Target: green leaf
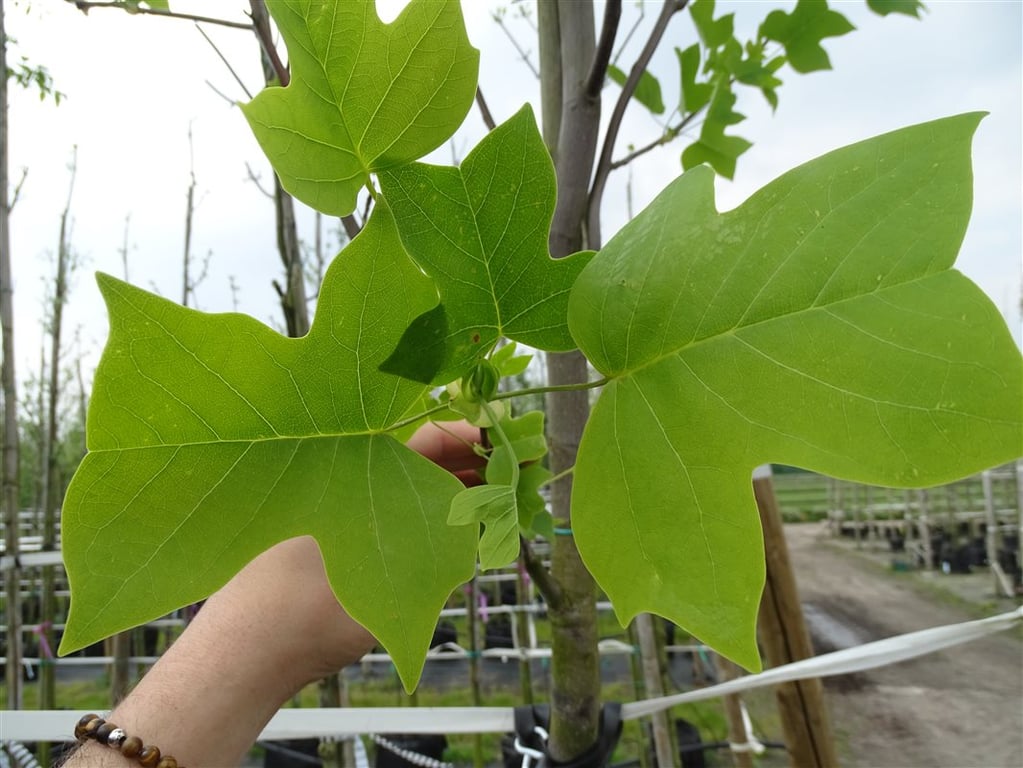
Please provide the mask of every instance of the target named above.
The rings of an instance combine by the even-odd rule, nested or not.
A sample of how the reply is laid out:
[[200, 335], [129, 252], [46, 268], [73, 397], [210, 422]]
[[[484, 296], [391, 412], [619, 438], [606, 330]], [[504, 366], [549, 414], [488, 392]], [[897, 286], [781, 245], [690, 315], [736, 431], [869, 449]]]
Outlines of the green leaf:
[[784, 46], [787, 58], [794, 70], [804, 73], [831, 68], [829, 57], [820, 43], [824, 38], [840, 36], [856, 29], [842, 14], [829, 9], [826, 0], [799, 0], [794, 11], [790, 14], [780, 10], [772, 11], [761, 25], [760, 32], [762, 36], [780, 43]]
[[448, 521], [451, 526], [464, 526], [475, 523], [484, 523], [484, 532], [479, 541], [479, 556], [481, 568], [488, 570], [506, 566], [517, 558], [519, 551], [519, 534], [518, 513], [516, 505], [516, 490], [509, 485], [484, 485], [462, 490], [452, 501]]
[[733, 111], [736, 97], [727, 81], [719, 80], [715, 88], [715, 92], [702, 127], [699, 140], [685, 149], [681, 157], [683, 168], [687, 170], [704, 163], [708, 164], [720, 175], [730, 180], [734, 177], [738, 157], [753, 145], [742, 137], [725, 135], [726, 128], [745, 119], [743, 115]]
[[550, 259], [547, 241], [555, 203], [556, 185], [553, 166], [539, 133], [529, 105], [487, 135], [458, 168], [413, 164], [379, 174], [383, 192], [393, 209], [405, 247], [424, 272], [436, 281], [443, 310], [434, 309], [417, 319], [386, 364], [384, 369], [419, 381], [445, 383], [461, 375], [503, 335], [539, 349], [564, 350], [575, 348], [567, 326], [567, 299], [573, 281], [593, 253], [582, 253], [558, 260]]
[[646, 210], [614, 237], [582, 273], [571, 295], [569, 320], [580, 347], [598, 370], [615, 380], [603, 391], [585, 429], [574, 474], [572, 522], [580, 553], [624, 622], [642, 610], [664, 615], [747, 668], [759, 668], [755, 637], [756, 612], [764, 578], [763, 547], [750, 481], [751, 470], [766, 462], [785, 463], [865, 483], [917, 487], [946, 482], [1023, 454], [1023, 363], [999, 312], [976, 286], [951, 268], [968, 222], [971, 204], [970, 141], [981, 115], [971, 114], [914, 126], [835, 151], [783, 175], [728, 214], [715, 212], [711, 170], [697, 167], [671, 184]]
[[868, 7], [874, 12], [880, 15], [885, 16], [893, 13], [897, 13], [911, 16], [919, 19], [921, 11], [925, 10], [924, 4], [918, 0], [867, 0]]
[[476, 539], [469, 530], [447, 526], [448, 504], [462, 487], [456, 479], [382, 432], [421, 400], [424, 387], [377, 370], [409, 321], [436, 300], [432, 286], [402, 251], [390, 212], [380, 203], [361, 234], [333, 261], [324, 280], [316, 319], [307, 337], [288, 340], [250, 318], [235, 314], [209, 315], [187, 309], [106, 276], [98, 278], [110, 314], [111, 334], [97, 371], [87, 426], [89, 452], [72, 481], [63, 507], [63, 550], [72, 592], [71, 616], [60, 649], [66, 653], [210, 595], [257, 554], [285, 538], [308, 534], [318, 541], [333, 590], [347, 611], [387, 647], [407, 688], [418, 679], [438, 613], [451, 591], [472, 575]]
[[718, 19], [713, 19], [715, 4], [714, 0], [696, 0], [689, 5], [690, 13], [702, 41], [708, 49], [718, 48], [734, 37], [734, 14], [728, 14]]
[[[661, 90], [659, 82], [649, 71], [644, 70], [637, 85], [632, 97], [654, 114], [664, 114], [665, 106], [662, 99]], [[613, 64], [608, 66], [608, 77], [620, 86], [624, 86], [627, 78], [626, 74]]]
[[525, 372], [533, 358], [532, 354], [515, 355], [517, 348], [516, 342], [509, 342], [496, 350], [489, 359], [499, 370], [502, 377], [515, 376]]
[[521, 468], [519, 482], [516, 490], [519, 519], [519, 527], [529, 535], [541, 535], [548, 539], [553, 536], [553, 519], [546, 509], [546, 502], [539, 489], [553, 477], [553, 473], [541, 464], [533, 462]]
[[512, 465], [536, 461], [546, 455], [548, 447], [544, 434], [544, 414], [539, 411], [533, 411], [516, 418], [503, 418], [500, 424], [509, 442], [508, 446], [495, 444], [486, 472], [487, 483], [507, 484], [512, 481]]
[[508, 444], [497, 439], [486, 468], [485, 476], [488, 484], [515, 485], [518, 526], [526, 533], [534, 532], [536, 516], [546, 511], [545, 502], [538, 489], [553, 476], [551, 472], [537, 462], [547, 454], [548, 449], [544, 427], [544, 414], [539, 411], [531, 411], [518, 418], [501, 418], [500, 425]]
[[779, 55], [764, 64], [764, 42], [755, 43], [751, 42], [746, 45], [746, 57], [741, 60], [734, 70], [734, 75], [739, 82], [748, 85], [758, 87], [773, 109], [777, 109], [778, 99], [776, 89], [784, 83], [774, 75], [785, 63], [785, 57]]
[[697, 82], [700, 66], [700, 48], [697, 43], [682, 51], [678, 48], [674, 48], [679, 61], [681, 91], [680, 102], [683, 113], [695, 113], [704, 107], [710, 100], [713, 90], [713, 85], [705, 82]]
[[479, 54], [467, 40], [458, 0], [413, 0], [391, 24], [385, 25], [378, 18], [373, 0], [348, 0], [342, 3], [304, 0], [278, 0], [267, 5], [288, 47], [292, 79], [288, 88], [268, 87], [242, 109], [259, 143], [273, 164], [286, 190], [315, 209], [331, 215], [349, 215], [355, 208], [357, 195], [371, 173], [416, 160], [444, 143], [458, 128], [472, 104], [476, 88]]

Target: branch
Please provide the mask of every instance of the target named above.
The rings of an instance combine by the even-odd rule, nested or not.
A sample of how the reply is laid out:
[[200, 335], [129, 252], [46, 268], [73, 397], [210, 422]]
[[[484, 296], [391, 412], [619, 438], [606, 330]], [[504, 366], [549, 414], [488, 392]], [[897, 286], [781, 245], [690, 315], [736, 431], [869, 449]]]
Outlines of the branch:
[[683, 9], [689, 0], [665, 0], [664, 5], [639, 56], [631, 69], [611, 115], [590, 193], [588, 204], [589, 209], [587, 218], [588, 248], [599, 248], [600, 224], [600, 206], [611, 164], [613, 150], [625, 112], [639, 82], [659, 44], [673, 15]]
[[265, 195], [269, 199], [274, 200], [274, 194], [270, 191], [263, 187], [260, 177], [255, 172], [250, 165], [246, 161], [245, 166], [249, 180], [253, 182], [259, 191]]
[[622, 158], [611, 162], [609, 166], [609, 171], [624, 167], [639, 157], [658, 147], [668, 144], [676, 138], [702, 111], [703, 109], [687, 114], [679, 123], [666, 129], [662, 136], [644, 146], [634, 150]]
[[229, 106], [234, 106], [237, 104], [236, 100], [228, 96], [221, 91], [215, 86], [214, 86], [210, 80], [206, 79], [205, 82], [210, 89], [217, 95], [227, 102]]
[[137, 6], [129, 6], [120, 0], [111, 0], [107, 2], [92, 2], [85, 0], [64, 0], [73, 4], [85, 14], [95, 8], [117, 8], [133, 14], [151, 15], [219, 25], [237, 29], [252, 30], [252, 25], [244, 22], [236, 22], [218, 18], [185, 13], [180, 13], [162, 9]]
[[634, 23], [629, 29], [622, 40], [617, 53], [613, 55], [611, 63], [616, 64], [623, 53], [632, 37], [640, 26], [645, 18], [645, 4], [639, 4], [639, 12]]
[[621, 16], [621, 0], [608, 0], [605, 9], [605, 13], [600, 36], [594, 54], [593, 61], [583, 87], [584, 92], [594, 98], [598, 97], [602, 89], [609, 62], [613, 51], [613, 47]]
[[7, 211], [9, 215], [12, 212], [20, 196], [21, 191], [27, 177], [28, 168], [23, 166], [22, 170], [21, 177], [13, 189], [11, 199], [7, 206]]
[[341, 223], [350, 241], [358, 235], [361, 230], [361, 226], [352, 214], [350, 214], [340, 218]]
[[[197, 23], [196, 28], [204, 38], [221, 60], [249, 100], [252, 100], [253, 96], [230, 63], [217, 46], [201, 27]], [[207, 82], [213, 90], [223, 97], [223, 95], [207, 81]], [[229, 100], [233, 104], [234, 100]]]
[[536, 78], [540, 80], [540, 73], [533, 64], [529, 58], [529, 53], [522, 48], [518, 42], [505, 25], [501, 13], [491, 13], [492, 18], [502, 30], [511, 42], [519, 54], [522, 59]]
[[533, 552], [527, 540], [520, 536], [520, 549], [522, 561], [528, 573], [550, 609], [557, 611], [563, 601], [562, 590], [548, 570]]
[[290, 82], [290, 72], [280, 58], [273, 40], [269, 17], [264, 0], [250, 0], [251, 17], [253, 22], [251, 27], [246, 27], [254, 30], [275, 76], [281, 87], [286, 87]]
[[491, 113], [480, 88], [477, 86], [475, 97], [476, 102], [481, 114], [483, 121], [489, 130], [494, 130], [496, 123]]

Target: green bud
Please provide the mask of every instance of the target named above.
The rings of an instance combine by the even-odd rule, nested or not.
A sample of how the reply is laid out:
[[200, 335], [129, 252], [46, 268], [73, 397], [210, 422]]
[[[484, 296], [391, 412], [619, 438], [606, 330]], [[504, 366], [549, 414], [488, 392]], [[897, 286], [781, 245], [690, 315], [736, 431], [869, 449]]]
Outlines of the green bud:
[[500, 374], [497, 368], [488, 360], [480, 360], [471, 372], [463, 376], [461, 383], [462, 394], [469, 402], [489, 402], [497, 393]]

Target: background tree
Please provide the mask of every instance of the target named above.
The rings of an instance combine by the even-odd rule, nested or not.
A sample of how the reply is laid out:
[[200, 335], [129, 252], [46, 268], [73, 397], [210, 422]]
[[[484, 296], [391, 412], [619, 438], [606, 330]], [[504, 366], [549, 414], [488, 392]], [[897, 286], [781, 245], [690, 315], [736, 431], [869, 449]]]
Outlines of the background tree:
[[[2, 377], [4, 404], [2, 467], [2, 504], [6, 550], [9, 555], [17, 556], [19, 531], [19, 460], [18, 401], [15, 361], [14, 308], [11, 253], [10, 218], [20, 184], [11, 197], [8, 161], [9, 116], [8, 111], [8, 82], [13, 79], [20, 86], [37, 88], [42, 99], [51, 94], [58, 103], [62, 94], [53, 88], [53, 83], [46, 68], [29, 62], [24, 56], [13, 67], [8, 59], [9, 41], [6, 31], [3, 0], [0, 0], [0, 129], [0, 318], [3, 350]], [[8, 708], [20, 709], [22, 693], [20, 674], [22, 639], [21, 635], [20, 568], [14, 567], [5, 571], [5, 586], [7, 615], [6, 646], [6, 676]]]

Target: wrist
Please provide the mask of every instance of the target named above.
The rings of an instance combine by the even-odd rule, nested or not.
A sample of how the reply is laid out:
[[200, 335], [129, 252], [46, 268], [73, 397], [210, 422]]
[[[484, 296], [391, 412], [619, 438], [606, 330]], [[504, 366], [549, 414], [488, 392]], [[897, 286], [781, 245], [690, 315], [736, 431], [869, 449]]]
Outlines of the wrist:
[[212, 624], [205, 633], [217, 643], [217, 653], [226, 641], [232, 646], [233, 655], [242, 657], [235, 662], [260, 677], [268, 687], [267, 692], [282, 704], [304, 687], [356, 661], [376, 644], [374, 637], [341, 608], [327, 581], [318, 547], [312, 538], [302, 537], [280, 543], [256, 558], [223, 589], [212, 597], [196, 619], [204, 618]]

